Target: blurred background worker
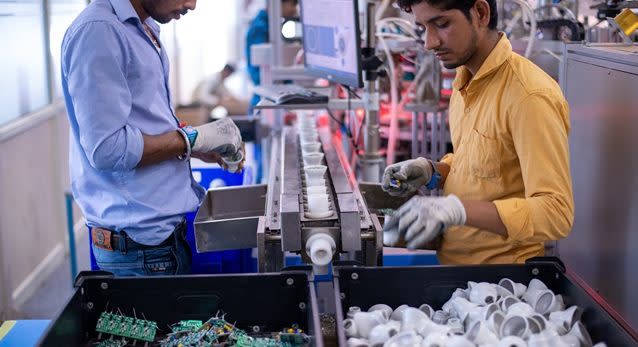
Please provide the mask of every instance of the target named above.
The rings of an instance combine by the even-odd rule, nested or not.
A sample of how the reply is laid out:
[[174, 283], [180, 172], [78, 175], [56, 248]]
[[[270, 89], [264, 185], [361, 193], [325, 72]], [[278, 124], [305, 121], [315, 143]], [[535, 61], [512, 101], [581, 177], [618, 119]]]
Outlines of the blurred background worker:
[[[266, 43], [269, 41], [268, 18], [268, 14], [266, 9], [261, 9], [251, 22], [246, 35], [246, 58], [249, 75], [254, 86], [260, 85], [260, 72], [259, 67], [251, 64], [251, 47], [256, 44]], [[282, 0], [281, 7], [282, 18], [289, 18], [297, 16], [298, 12], [297, 6], [299, 2], [296, 0]], [[250, 103], [251, 109], [258, 103], [260, 99], [258, 95], [253, 95]]]
[[220, 106], [224, 108], [228, 115], [246, 115], [248, 108], [248, 102], [238, 98], [226, 88], [225, 83], [230, 76], [235, 72], [235, 67], [231, 64], [226, 64], [221, 70], [209, 76], [200, 82], [195, 89], [192, 96], [193, 103], [206, 107], [209, 111]]

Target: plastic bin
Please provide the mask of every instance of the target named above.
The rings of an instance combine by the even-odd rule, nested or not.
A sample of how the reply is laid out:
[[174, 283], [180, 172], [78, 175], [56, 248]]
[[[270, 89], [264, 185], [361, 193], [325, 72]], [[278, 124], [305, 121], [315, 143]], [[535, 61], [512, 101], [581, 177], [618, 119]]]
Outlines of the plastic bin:
[[203, 187], [206, 189], [227, 186], [238, 186], [251, 183], [253, 175], [251, 167], [246, 167], [242, 173], [230, 173], [217, 166], [213, 167], [192, 167], [193, 178]]
[[[252, 249], [246, 249], [219, 252], [199, 253], [195, 251], [195, 247], [193, 221], [197, 211], [186, 214], [187, 226], [187, 241], [192, 251], [193, 256], [192, 261], [192, 272], [198, 274], [239, 273], [256, 272], [256, 266], [252, 256]], [[225, 171], [219, 167], [214, 165], [206, 165], [192, 168], [193, 176], [198, 183], [207, 189], [212, 184], [216, 186], [239, 186], [252, 180], [252, 169], [248, 167], [241, 173], [235, 174]], [[92, 241], [91, 233], [89, 231], [89, 243], [91, 270], [99, 270], [91, 247]]]
[[554, 292], [563, 296], [566, 306], [577, 305], [584, 309], [582, 320], [595, 343], [603, 341], [609, 346], [638, 346], [638, 338], [633, 330], [599, 297], [590, 288], [580, 285], [578, 279], [564, 270], [560, 261], [542, 260], [546, 258], [538, 258], [525, 264], [513, 265], [443, 266], [379, 268], [367, 267], [337, 267], [334, 279], [334, 285], [337, 315], [337, 331], [340, 346], [347, 346], [343, 324], [344, 314], [350, 306], [357, 306], [365, 311], [374, 304], [383, 303], [395, 308], [402, 304], [417, 307], [427, 302], [435, 309], [440, 309], [457, 287], [466, 288], [468, 281], [497, 283], [504, 277], [526, 284], [533, 278], [539, 278]]
[[140, 277], [115, 277], [107, 272], [81, 272], [76, 280], [75, 291], [63, 310], [51, 323], [38, 343], [42, 346], [90, 346], [97, 335], [95, 328], [100, 313], [107, 310], [120, 312], [124, 315], [142, 317], [156, 322], [163, 333], [167, 332], [167, 326], [180, 320], [206, 320], [218, 312], [226, 314], [225, 319], [250, 332], [257, 326], [261, 332], [275, 332], [295, 324], [314, 338], [313, 345], [323, 346], [314, 284], [310, 279], [310, 272], [292, 271], [274, 274], [254, 274], [190, 276]]

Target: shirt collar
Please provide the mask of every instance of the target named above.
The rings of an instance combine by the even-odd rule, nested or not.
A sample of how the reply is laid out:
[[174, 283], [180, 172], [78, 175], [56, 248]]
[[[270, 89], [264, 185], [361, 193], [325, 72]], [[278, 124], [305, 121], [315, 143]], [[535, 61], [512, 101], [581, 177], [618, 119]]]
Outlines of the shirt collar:
[[456, 69], [457, 77], [453, 84], [454, 89], [460, 90], [467, 86], [472, 80], [479, 80], [488, 76], [508, 60], [512, 53], [512, 48], [510, 43], [505, 34], [499, 32], [500, 38], [496, 45], [485, 60], [474, 77], [464, 65]]
[[[141, 21], [137, 13], [131, 4], [130, 0], [109, 0], [118, 18], [121, 22], [125, 22], [131, 19], [137, 19], [141, 24]], [[160, 30], [160, 26], [151, 18], [153, 17], [148, 17], [145, 22], [153, 31], [156, 36], [159, 36]]]
[[137, 14], [130, 1], [131, 0], [109, 0], [118, 18], [121, 22], [125, 22], [132, 18], [136, 18], [140, 20]]

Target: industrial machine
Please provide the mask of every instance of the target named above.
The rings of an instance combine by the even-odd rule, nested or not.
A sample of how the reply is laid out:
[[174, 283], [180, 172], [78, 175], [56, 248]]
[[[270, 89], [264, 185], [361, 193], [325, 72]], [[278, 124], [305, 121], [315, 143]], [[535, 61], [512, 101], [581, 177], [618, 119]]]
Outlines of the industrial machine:
[[[279, 133], [273, 134], [270, 172], [267, 186], [249, 186], [210, 190], [195, 220], [196, 243], [199, 252], [243, 248], [257, 247], [259, 271], [264, 272], [280, 271], [284, 265], [285, 252], [299, 253], [310, 264], [312, 252], [322, 251], [330, 259], [340, 260], [339, 254], [344, 253], [344, 259], [357, 260], [366, 265], [380, 265], [382, 253], [382, 229], [376, 214], [370, 213], [340, 144], [327, 127], [319, 127], [319, 137], [327, 168], [325, 180], [332, 213], [328, 216], [317, 218], [308, 218], [308, 203], [305, 191], [307, 183], [302, 171], [303, 161], [300, 137], [295, 127], [287, 126]], [[333, 246], [326, 248], [317, 246], [315, 235], [324, 235]], [[318, 265], [317, 273], [327, 273], [327, 268]]]
[[628, 0], [630, 1], [614, 0], [605, 0], [597, 3], [591, 6], [591, 8], [597, 10], [596, 17], [600, 20], [605, 20], [610, 17], [612, 18], [616, 16], [625, 8], [638, 8], [638, 1]]
[[[304, 66], [290, 67], [300, 45], [282, 39], [278, 20], [271, 20], [271, 42], [253, 49], [254, 62], [262, 66], [263, 95], [269, 95], [268, 86], [286, 87], [281, 82], [290, 80], [309, 89], [316, 77], [346, 85], [346, 98], [339, 98], [336, 88], [317, 89], [326, 96], [321, 103], [277, 104], [266, 98], [258, 105], [264, 135], [262, 139], [267, 174], [263, 184], [209, 190], [195, 220], [196, 251], [205, 252], [245, 248], [256, 248], [259, 274], [173, 278], [117, 279], [104, 273], [83, 274], [78, 280], [76, 293], [40, 343], [51, 346], [70, 341], [80, 344], [96, 336], [94, 329], [107, 305], [134, 305], [164, 325], [173, 322], [164, 313], [172, 309], [180, 320], [204, 320], [217, 310], [224, 310], [246, 331], [276, 330], [292, 322], [311, 336], [310, 344], [347, 346], [343, 326], [347, 307], [358, 306], [365, 310], [378, 303], [419, 305], [428, 301], [440, 306], [449, 295], [469, 281], [498, 282], [503, 276], [525, 283], [539, 278], [570, 304], [584, 308], [583, 319], [595, 342], [604, 341], [612, 345], [638, 345], [638, 336], [631, 327], [636, 327], [636, 297], [631, 291], [619, 292], [614, 288], [634, 288], [638, 285], [630, 270], [637, 264], [631, 248], [635, 233], [626, 232], [635, 224], [635, 201], [624, 182], [635, 180], [627, 168], [638, 168], [631, 152], [635, 121], [628, 112], [615, 112], [635, 88], [638, 65], [635, 45], [565, 45], [565, 41], [581, 41], [586, 31], [577, 18], [577, 1], [540, 1], [535, 9], [525, 1], [499, 1], [503, 29], [520, 36], [512, 41], [514, 49], [527, 56], [560, 81], [572, 109], [572, 161], [576, 207], [575, 233], [558, 245], [568, 269], [558, 259], [536, 258], [523, 265], [383, 268], [383, 210], [399, 208], [407, 199], [387, 196], [378, 183], [385, 159], [393, 161], [402, 141], [411, 143], [409, 156], [441, 157], [448, 149], [449, 133], [446, 121], [445, 74], [433, 57], [421, 49], [420, 34], [406, 19], [380, 17], [391, 2], [303, 0], [302, 5]], [[311, 189], [325, 196], [327, 204], [320, 214], [312, 212]], [[383, 106], [379, 98], [382, 77], [388, 74], [390, 99]], [[286, 270], [286, 257], [295, 254], [309, 267]], [[412, 113], [406, 137], [402, 134], [399, 113]], [[384, 137], [381, 131], [382, 105], [391, 118]], [[269, 1], [269, 16], [278, 19], [280, 0]], [[627, 4], [608, 0], [604, 12]], [[306, 171], [315, 165], [320, 175], [311, 180]], [[362, 98], [351, 100], [352, 88], [361, 88]], [[584, 209], [600, 214], [596, 224]], [[296, 122], [285, 122], [288, 112], [296, 114]], [[611, 184], [601, 166], [616, 176]], [[600, 188], [600, 181], [612, 186]], [[592, 86], [593, 79], [604, 83]], [[448, 85], [454, 72], [448, 72]]]
[[[638, 256], [633, 248], [638, 236], [636, 214], [638, 203], [635, 185], [638, 163], [635, 151], [637, 144], [635, 133], [638, 129], [638, 121], [635, 110], [638, 106], [633, 92], [638, 86], [638, 46], [620, 44], [570, 44], [566, 46], [561, 85], [571, 109], [570, 119], [571, 123], [570, 143], [571, 169], [576, 210], [573, 231], [566, 239], [559, 241], [558, 248], [561, 258], [617, 310], [634, 328], [638, 327], [638, 297], [632, 294], [638, 282], [634, 269], [638, 266]], [[608, 179], [608, 172], [614, 172], [613, 179]]]

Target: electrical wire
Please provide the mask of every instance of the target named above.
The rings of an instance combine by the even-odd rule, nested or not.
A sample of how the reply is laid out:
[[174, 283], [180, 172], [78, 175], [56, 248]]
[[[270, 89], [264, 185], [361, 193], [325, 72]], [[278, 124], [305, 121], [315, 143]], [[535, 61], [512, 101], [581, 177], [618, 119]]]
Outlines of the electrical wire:
[[505, 34], [509, 37], [514, 28], [514, 27], [521, 18], [522, 16], [522, 11], [517, 13], [516, 13], [507, 26], [504, 30]]
[[[564, 11], [568, 16], [569, 18], [573, 20], [577, 20], [576, 16], [575, 15], [570, 9], [563, 5], [551, 3], [537, 8], [533, 11], [536, 13], [541, 11], [545, 9], [560, 10]], [[559, 12], [558, 11], [559, 17], [563, 15]]]
[[[398, 110], [399, 98], [397, 86], [396, 67], [390, 50], [385, 38], [394, 39], [405, 42], [410, 41], [417, 41], [421, 39], [414, 29], [413, 24], [405, 19], [396, 17], [391, 17], [378, 20], [377, 25], [376, 35], [387, 58], [387, 62], [389, 70], [390, 86], [391, 90], [390, 94], [391, 100], [389, 134], [387, 156], [387, 164], [394, 164], [397, 135], [398, 133]], [[393, 25], [403, 30], [401, 33], [389, 32], [383, 30], [391, 25]]]
[[388, 7], [389, 7], [391, 0], [383, 0], [383, 1], [380, 6], [376, 9], [375, 16], [375, 22], [379, 22], [382, 18], [383, 14]]
[[532, 54], [532, 58], [537, 56], [543, 53], [547, 54], [561, 62], [563, 61], [563, 58], [550, 50], [546, 48], [543, 49], [543, 50], [536, 52], [533, 56]]
[[[366, 119], [365, 114], [363, 119], [362, 119], [355, 137], [355, 135], [351, 136], [351, 140], [353, 145], [354, 150], [358, 152], [359, 150], [359, 145], [361, 138], [362, 129]], [[351, 94], [357, 95], [353, 92], [349, 86], [345, 86], [346, 89], [348, 94], [347, 113], [349, 117], [351, 113]], [[358, 122], [358, 117], [356, 117], [356, 111], [355, 113], [355, 118]], [[350, 130], [350, 134], [352, 135], [352, 133]]]
[[[344, 130], [347, 137], [350, 141], [355, 151], [359, 150], [358, 144], [360, 140], [360, 136], [365, 119], [365, 115], [357, 134], [353, 134], [351, 129], [349, 125], [350, 121], [346, 122], [342, 121], [335, 117], [331, 110], [327, 109], [326, 110], [330, 118], [331, 118]], [[346, 115], [349, 119], [351, 112], [351, 94], [355, 95], [359, 100], [360, 98], [355, 92], [351, 90], [349, 86], [342, 85], [347, 92], [347, 106]]]
[[351, 132], [348, 125], [335, 117], [331, 110], [327, 109], [326, 110], [327, 112], [330, 118], [331, 118], [345, 131], [346, 137], [347, 137], [354, 148], [357, 149], [357, 145], [354, 141], [354, 136]]
[[[511, 0], [520, 6], [523, 13], [523, 18], [524, 18], [526, 15], [530, 22], [530, 32], [527, 46], [525, 52], [525, 57], [528, 58], [530, 57], [532, 52], [535, 39], [536, 38], [537, 24], [534, 11], [530, 4], [524, 0]], [[525, 23], [525, 18], [522, 22]]]
[[334, 115], [330, 109], [326, 109], [327, 112], [330, 118], [331, 118], [342, 127], [344, 127], [347, 131], [347, 127], [344, 122], [343, 122], [334, 116]]
[[391, 105], [389, 134], [386, 160], [388, 165], [394, 163], [395, 158], [394, 153], [396, 145], [396, 134], [398, 130], [398, 111], [397, 107], [398, 103], [398, 97], [396, 75], [396, 69], [392, 55], [385, 40], [381, 35], [378, 38], [387, 57], [387, 61], [390, 71]]
[[348, 86], [347, 85], [343, 85], [344, 88], [348, 91], [349, 95], [354, 95], [356, 99], [361, 99], [361, 97], [353, 90]]
[[401, 29], [411, 37], [418, 39], [419, 37], [416, 32], [414, 28], [412, 23], [405, 19], [397, 17], [389, 17], [381, 20], [377, 22], [377, 28], [378, 28], [377, 32], [382, 32], [383, 28], [390, 24], [392, 24]]

